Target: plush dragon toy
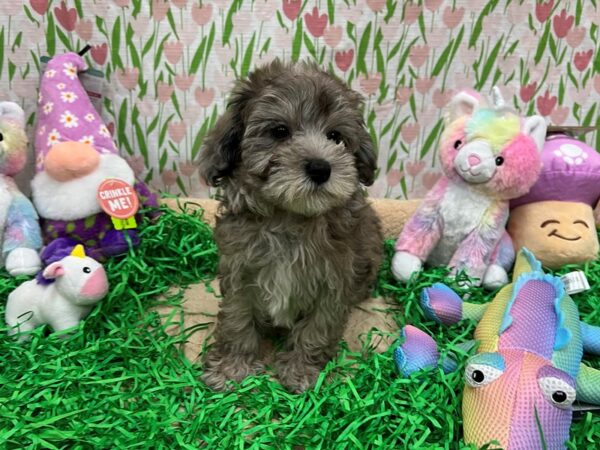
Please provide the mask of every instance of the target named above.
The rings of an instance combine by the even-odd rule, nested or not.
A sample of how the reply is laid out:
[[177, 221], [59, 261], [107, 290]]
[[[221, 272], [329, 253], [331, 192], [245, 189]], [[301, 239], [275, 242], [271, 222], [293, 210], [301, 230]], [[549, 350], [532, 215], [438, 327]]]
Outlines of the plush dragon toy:
[[[572, 405], [575, 400], [596, 405], [600, 405], [600, 371], [584, 365], [581, 360], [584, 352], [600, 356], [600, 328], [581, 322], [577, 306], [566, 292], [561, 279], [542, 272], [540, 264], [528, 250], [522, 248], [517, 257], [512, 283], [504, 287], [490, 303], [478, 305], [465, 302], [446, 285], [439, 283], [422, 291], [421, 302], [427, 315], [438, 322], [449, 325], [467, 319], [479, 321], [474, 336], [478, 346], [476, 352], [466, 363], [463, 402], [464, 439], [468, 443], [480, 446], [497, 440], [503, 449], [564, 449], [572, 419]], [[401, 374], [406, 376], [422, 368], [439, 366], [447, 372], [458, 367], [451, 357], [441, 360], [434, 340], [421, 330], [409, 325], [402, 330], [405, 342], [395, 350], [395, 360]]]

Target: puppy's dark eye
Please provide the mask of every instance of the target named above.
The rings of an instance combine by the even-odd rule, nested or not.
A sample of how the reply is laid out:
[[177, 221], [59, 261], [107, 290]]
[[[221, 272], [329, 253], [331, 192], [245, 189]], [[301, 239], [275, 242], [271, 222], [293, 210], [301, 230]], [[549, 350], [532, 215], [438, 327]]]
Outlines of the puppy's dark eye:
[[83, 269], [82, 269], [84, 273], [90, 273], [91, 271], [91, 269], [90, 268], [86, 266], [87, 267], [83, 267]]
[[496, 156], [495, 163], [497, 166], [501, 166], [504, 162], [504, 158], [502, 156], [498, 156], [497, 158]]
[[456, 140], [454, 144], [454, 148], [457, 149], [462, 146], [462, 141], [460, 140]]
[[328, 140], [331, 140], [338, 144], [342, 141], [342, 137], [340, 133], [336, 130], [332, 130], [327, 133], [326, 136]]
[[290, 130], [287, 127], [283, 125], [279, 125], [272, 129], [271, 132], [272, 137], [278, 140], [283, 140], [289, 137], [291, 133], [290, 134]]

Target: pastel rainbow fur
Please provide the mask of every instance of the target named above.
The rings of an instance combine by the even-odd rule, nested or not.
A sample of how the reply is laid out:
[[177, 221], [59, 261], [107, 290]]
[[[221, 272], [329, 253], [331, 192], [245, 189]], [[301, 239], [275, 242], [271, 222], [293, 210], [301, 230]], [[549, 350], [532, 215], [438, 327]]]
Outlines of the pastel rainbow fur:
[[512, 242], [505, 230], [509, 212], [509, 200], [526, 194], [538, 178], [541, 164], [540, 153], [546, 136], [546, 122], [541, 116], [534, 116], [523, 119], [505, 107], [499, 91], [495, 89], [494, 106], [489, 108], [479, 95], [465, 91], [458, 93], [453, 99], [445, 117], [446, 127], [440, 142], [440, 157], [444, 175], [427, 195], [418, 209], [405, 226], [396, 243], [396, 251], [392, 263], [392, 272], [399, 281], [407, 282], [426, 263], [451, 266], [453, 275], [462, 270], [489, 288], [498, 288], [508, 281], [507, 271], [512, 267], [514, 256]]
[[[481, 446], [496, 440], [504, 449], [563, 449], [568, 438], [574, 400], [599, 405], [600, 401], [600, 372], [581, 363], [583, 352], [600, 355], [600, 328], [580, 322], [577, 306], [566, 292], [561, 279], [543, 273], [540, 264], [528, 250], [522, 249], [518, 255], [512, 283], [500, 290], [492, 302], [486, 305], [473, 305], [462, 301], [458, 295], [445, 285], [437, 284], [422, 291], [422, 305], [427, 315], [437, 321], [446, 324], [453, 324], [467, 318], [479, 321], [474, 336], [478, 344], [477, 353], [467, 361], [465, 372], [465, 390], [463, 396], [463, 421], [465, 442]], [[399, 371], [406, 376], [422, 368], [441, 366], [446, 372], [457, 365], [455, 361], [440, 361], [435, 341], [425, 333], [408, 325], [401, 331], [406, 341], [394, 352]]]

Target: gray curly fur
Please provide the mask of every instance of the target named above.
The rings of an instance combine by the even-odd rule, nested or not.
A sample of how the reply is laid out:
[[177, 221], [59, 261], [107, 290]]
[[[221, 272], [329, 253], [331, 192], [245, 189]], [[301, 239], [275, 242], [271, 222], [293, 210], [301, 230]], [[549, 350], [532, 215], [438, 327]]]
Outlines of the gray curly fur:
[[[379, 220], [366, 201], [362, 186], [372, 184], [376, 168], [376, 157], [370, 137], [363, 123], [361, 97], [342, 82], [310, 63], [286, 64], [276, 61], [255, 71], [234, 87], [227, 108], [205, 140], [200, 159], [200, 172], [209, 184], [220, 187], [222, 204], [215, 231], [215, 238], [220, 251], [219, 271], [222, 299], [215, 332], [215, 342], [204, 358], [204, 382], [215, 389], [224, 389], [228, 380], [239, 381], [262, 370], [261, 339], [275, 331], [285, 333], [285, 346], [276, 356], [275, 365], [280, 381], [291, 391], [300, 392], [312, 386], [326, 363], [334, 356], [352, 306], [367, 298], [374, 283], [382, 257], [383, 239]], [[306, 175], [305, 166], [309, 159], [327, 160], [331, 166], [331, 176], [325, 184], [317, 185]], [[278, 125], [287, 125], [291, 133], [287, 139], [275, 139], [271, 132]], [[326, 133], [336, 129], [344, 140], [339, 143], [327, 139]]]

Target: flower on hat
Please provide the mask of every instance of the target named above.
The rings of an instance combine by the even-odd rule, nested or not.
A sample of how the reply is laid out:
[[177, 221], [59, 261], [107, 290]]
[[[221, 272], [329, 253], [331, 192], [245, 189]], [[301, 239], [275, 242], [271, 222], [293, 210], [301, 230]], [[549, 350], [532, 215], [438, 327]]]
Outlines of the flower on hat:
[[46, 129], [46, 127], [44, 126], [40, 126], [38, 130], [38, 134], [41, 136], [45, 133]]
[[48, 103], [44, 104], [43, 109], [44, 114], [48, 115], [49, 114], [52, 112], [53, 108], [53, 102], [46, 102]]
[[580, 165], [590, 156], [582, 148], [576, 145], [567, 143], [568, 144], [562, 144], [558, 149], [554, 150], [554, 155], [561, 158], [569, 165]]
[[48, 78], [53, 78], [56, 74], [56, 70], [50, 69], [45, 72], [45, 77]]
[[59, 83], [56, 85], [57, 89], [62, 90], [66, 88], [66, 85], [63, 83]]
[[93, 113], [89, 113], [85, 115], [84, 118], [87, 122], [93, 122], [95, 119], [95, 117]]
[[43, 97], [41, 92], [39, 92], [38, 95], [38, 104], [41, 104], [43, 100]]
[[108, 137], [112, 136], [111, 135], [107, 127], [104, 124], [99, 127], [99, 133], [103, 136]]
[[75, 116], [69, 111], [65, 111], [60, 117], [60, 122], [67, 128], [74, 128], [78, 126], [78, 118]]
[[73, 80], [77, 77], [78, 72], [77, 69], [74, 64], [70, 63], [65, 63], [63, 73], [68, 77]]
[[79, 142], [92, 145], [94, 144], [94, 137], [91, 135], [86, 135], [88, 136], [83, 136], [79, 141]]
[[48, 146], [52, 146], [59, 142], [60, 137], [60, 133], [55, 129], [53, 129], [49, 134], [47, 144], [48, 142]]
[[61, 92], [61, 100], [66, 103], [73, 103], [78, 97], [74, 92], [70, 91], [64, 91], [66, 92]]

